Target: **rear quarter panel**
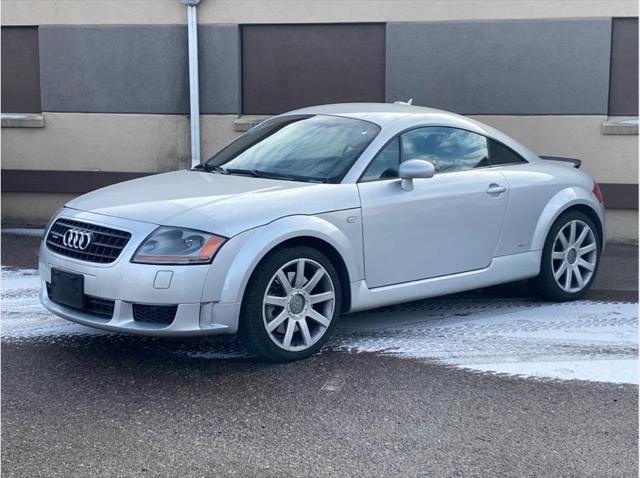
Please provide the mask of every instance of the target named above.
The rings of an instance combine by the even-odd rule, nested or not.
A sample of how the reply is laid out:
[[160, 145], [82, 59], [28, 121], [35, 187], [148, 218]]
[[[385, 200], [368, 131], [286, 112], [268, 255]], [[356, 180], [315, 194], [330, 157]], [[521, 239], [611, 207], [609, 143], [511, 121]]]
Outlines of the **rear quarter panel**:
[[580, 204], [590, 207], [597, 213], [602, 226], [604, 223], [604, 213], [603, 208], [592, 193], [593, 179], [587, 174], [575, 168], [569, 163], [558, 163], [540, 160], [529, 164], [507, 166], [499, 168], [508, 183], [509, 191], [509, 202], [503, 231], [495, 255], [501, 256], [542, 249], [549, 229], [557, 217], [565, 210], [572, 206]]

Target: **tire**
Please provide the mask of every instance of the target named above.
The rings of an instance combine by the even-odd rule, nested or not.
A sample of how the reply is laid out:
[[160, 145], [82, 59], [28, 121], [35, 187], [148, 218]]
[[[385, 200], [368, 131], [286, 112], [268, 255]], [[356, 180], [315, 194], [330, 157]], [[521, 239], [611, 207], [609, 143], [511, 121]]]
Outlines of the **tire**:
[[[263, 259], [252, 274], [244, 294], [239, 327], [239, 336], [244, 345], [252, 352], [271, 361], [284, 362], [307, 358], [319, 351], [334, 330], [341, 308], [341, 289], [339, 277], [331, 261], [321, 251], [305, 246], [276, 249]], [[303, 271], [298, 281], [300, 263]]]
[[596, 226], [593, 220], [585, 214], [576, 210], [569, 210], [561, 215], [553, 224], [546, 238], [541, 261], [541, 269], [536, 281], [539, 290], [542, 296], [555, 301], [569, 301], [579, 299], [590, 289], [598, 269], [602, 247], [601, 240]]

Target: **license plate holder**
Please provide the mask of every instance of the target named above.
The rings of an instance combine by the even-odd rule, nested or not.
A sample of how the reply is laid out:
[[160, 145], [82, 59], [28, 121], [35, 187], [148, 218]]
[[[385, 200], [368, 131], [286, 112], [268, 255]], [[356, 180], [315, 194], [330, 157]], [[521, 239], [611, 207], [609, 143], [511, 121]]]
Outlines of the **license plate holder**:
[[83, 275], [52, 268], [51, 271], [51, 286], [50, 299], [54, 302], [76, 309], [82, 309], [84, 305], [84, 277]]

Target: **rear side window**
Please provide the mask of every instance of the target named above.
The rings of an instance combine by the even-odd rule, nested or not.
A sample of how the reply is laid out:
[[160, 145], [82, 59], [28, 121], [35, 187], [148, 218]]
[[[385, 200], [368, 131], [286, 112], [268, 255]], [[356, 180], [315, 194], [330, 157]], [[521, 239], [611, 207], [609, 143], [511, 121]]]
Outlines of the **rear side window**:
[[496, 166], [510, 164], [527, 163], [521, 156], [511, 149], [501, 143], [490, 138], [488, 141], [490, 162], [492, 166]]

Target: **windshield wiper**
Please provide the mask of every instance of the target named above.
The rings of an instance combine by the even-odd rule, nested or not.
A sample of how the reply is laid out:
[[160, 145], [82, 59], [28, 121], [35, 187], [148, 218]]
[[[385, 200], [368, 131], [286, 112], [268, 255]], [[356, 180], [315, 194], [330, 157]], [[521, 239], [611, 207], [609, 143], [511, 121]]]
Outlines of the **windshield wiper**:
[[213, 166], [206, 163], [201, 164], [197, 165], [191, 170], [202, 170], [206, 172], [215, 172], [221, 174], [229, 174], [226, 169], [225, 169], [220, 166]]
[[278, 173], [255, 169], [243, 169], [227, 168], [226, 171], [231, 174], [242, 174], [254, 177], [258, 177], [270, 179], [276, 179], [293, 181], [312, 182], [324, 183], [329, 181], [321, 178], [315, 178], [303, 176]]
[[252, 169], [227, 168], [229, 169], [225, 169], [225, 172], [226, 170], [228, 174], [236, 174], [247, 175], [255, 177], [259, 177], [258, 172], [258, 170]]

